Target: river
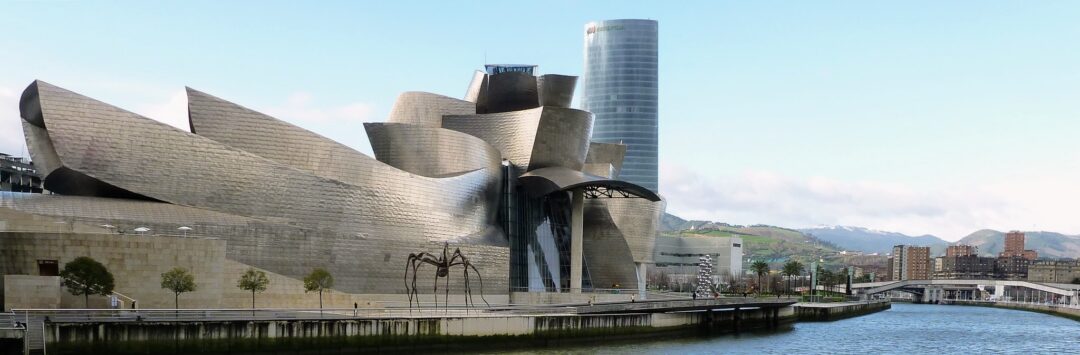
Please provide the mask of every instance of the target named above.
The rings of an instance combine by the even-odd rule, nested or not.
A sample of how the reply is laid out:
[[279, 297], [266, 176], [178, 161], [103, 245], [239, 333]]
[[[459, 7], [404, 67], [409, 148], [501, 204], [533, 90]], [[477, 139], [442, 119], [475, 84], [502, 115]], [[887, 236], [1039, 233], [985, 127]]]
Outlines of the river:
[[794, 354], [813, 354], [898, 353], [917, 354], [940, 353], [971, 353], [1080, 354], [1080, 322], [1064, 318], [1033, 312], [969, 306], [923, 305], [894, 303], [892, 309], [865, 316], [830, 322], [796, 323], [789, 329], [702, 338], [693, 337], [656, 341], [506, 352], [501, 354], [556, 354], [579, 353], [620, 354], [711, 354], [715, 353]]

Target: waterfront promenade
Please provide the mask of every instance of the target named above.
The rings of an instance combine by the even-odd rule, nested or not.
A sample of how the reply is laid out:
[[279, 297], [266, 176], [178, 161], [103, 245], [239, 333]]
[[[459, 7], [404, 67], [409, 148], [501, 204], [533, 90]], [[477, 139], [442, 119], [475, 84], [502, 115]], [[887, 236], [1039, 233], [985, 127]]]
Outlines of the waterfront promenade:
[[466, 349], [477, 346], [543, 346], [603, 339], [638, 338], [703, 332], [719, 333], [772, 328], [795, 321], [794, 299], [732, 297], [715, 299], [677, 299], [586, 304], [502, 306], [487, 309], [383, 308], [376, 309], [186, 310], [17, 310], [8, 316], [26, 329], [26, 348], [33, 353], [48, 349], [48, 354], [105, 354], [161, 352], [232, 352], [242, 349], [253, 351], [271, 351], [305, 349], [441, 350]]
[[830, 321], [859, 316], [886, 310], [891, 308], [891, 302], [883, 299], [872, 300], [826, 303], [801, 302], [793, 305], [794, 310], [798, 321]]
[[944, 300], [942, 304], [981, 306], [1021, 310], [1043, 313], [1062, 317], [1080, 321], [1080, 305], [1056, 304], [1044, 302], [995, 301], [961, 300]]

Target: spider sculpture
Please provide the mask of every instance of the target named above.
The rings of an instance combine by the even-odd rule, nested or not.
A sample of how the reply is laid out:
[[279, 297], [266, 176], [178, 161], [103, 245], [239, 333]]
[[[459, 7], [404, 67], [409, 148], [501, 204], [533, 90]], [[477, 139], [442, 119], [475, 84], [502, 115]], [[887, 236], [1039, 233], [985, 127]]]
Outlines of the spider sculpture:
[[[441, 257], [427, 252], [413, 253], [409, 254], [405, 272], [405, 282], [411, 309], [414, 298], [419, 309], [420, 303], [417, 285], [417, 272], [421, 265], [428, 264], [435, 267], [435, 279], [433, 291], [435, 295], [435, 305], [437, 309], [437, 295], [439, 278], [446, 278], [444, 290], [444, 306], [448, 306], [449, 292], [449, 280], [450, 268], [456, 266], [462, 266], [465, 283], [466, 306], [476, 306], [472, 300], [472, 296], [469, 277], [469, 269], [473, 271], [480, 283], [480, 296], [486, 305], [490, 306], [483, 295], [483, 282], [479, 272], [461, 252], [459, 248], [455, 248], [453, 254], [449, 253], [449, 244], [444, 242], [444, 249]], [[412, 274], [411, 283], [409, 276], [411, 269]]]

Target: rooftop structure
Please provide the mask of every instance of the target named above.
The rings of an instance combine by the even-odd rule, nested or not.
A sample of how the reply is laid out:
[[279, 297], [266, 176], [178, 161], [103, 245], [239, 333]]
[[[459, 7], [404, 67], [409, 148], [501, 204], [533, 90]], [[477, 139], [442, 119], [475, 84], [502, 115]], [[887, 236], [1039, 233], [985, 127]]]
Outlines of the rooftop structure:
[[978, 256], [978, 249], [976, 246], [959, 244], [957, 245], [953, 245], [947, 246], [946, 251], [946, 256], [949, 257], [972, 256]]
[[16, 157], [6, 154], [0, 153], [0, 192], [11, 192], [40, 193], [44, 192], [41, 178], [34, 167], [33, 163], [29, 159], [25, 158]]

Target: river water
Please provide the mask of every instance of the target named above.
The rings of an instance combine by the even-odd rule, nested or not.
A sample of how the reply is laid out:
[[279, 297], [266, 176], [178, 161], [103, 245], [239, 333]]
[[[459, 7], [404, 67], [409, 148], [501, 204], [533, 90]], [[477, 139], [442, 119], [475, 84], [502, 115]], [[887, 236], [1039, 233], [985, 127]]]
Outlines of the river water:
[[1080, 354], [1080, 322], [1064, 318], [1032, 312], [983, 307], [903, 304], [893, 303], [892, 309], [865, 316], [830, 322], [795, 323], [790, 329], [703, 338], [695, 337], [632, 343], [544, 349], [504, 353], [509, 354], [566, 354], [587, 353], [610, 354], [708, 354], [721, 353], [744, 354], [924, 354], [936, 353], [953, 354], [1005, 353], [1028, 354]]

